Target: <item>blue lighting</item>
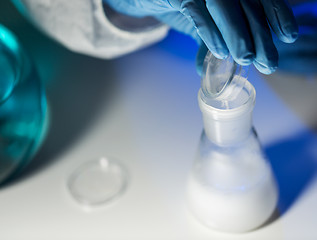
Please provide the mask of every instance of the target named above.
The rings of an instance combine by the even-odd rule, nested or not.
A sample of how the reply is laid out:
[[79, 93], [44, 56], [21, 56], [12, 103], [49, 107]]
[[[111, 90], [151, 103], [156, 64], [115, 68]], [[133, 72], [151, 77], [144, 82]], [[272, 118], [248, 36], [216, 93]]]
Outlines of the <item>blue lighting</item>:
[[280, 196], [279, 209], [282, 214], [286, 212], [296, 201], [301, 195], [316, 175], [317, 171], [317, 161], [316, 163], [317, 153], [316, 148], [317, 140], [315, 134], [309, 131], [306, 131], [295, 137], [287, 139], [284, 141], [267, 147], [266, 152], [269, 158], [280, 189]]
[[302, 3], [293, 7], [293, 11], [296, 16], [301, 15], [309, 13], [308, 12], [317, 17], [317, 2], [305, 2], [307, 3]]
[[174, 30], [170, 30], [168, 35], [163, 41], [158, 44], [159, 47], [165, 49], [169, 52], [178, 56], [185, 59], [191, 60], [195, 60], [198, 47], [197, 43], [191, 37], [178, 32]]

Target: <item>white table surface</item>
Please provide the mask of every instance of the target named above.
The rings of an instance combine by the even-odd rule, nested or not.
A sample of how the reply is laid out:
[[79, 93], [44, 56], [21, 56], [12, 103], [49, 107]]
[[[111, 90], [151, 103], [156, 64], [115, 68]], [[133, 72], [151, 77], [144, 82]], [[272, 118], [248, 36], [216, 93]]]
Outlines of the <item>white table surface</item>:
[[[7, 240], [69, 240], [73, 239], [150, 240], [258, 239], [317, 239], [317, 180], [315, 176], [317, 167], [317, 139], [312, 129], [317, 116], [312, 95], [317, 88], [315, 82], [285, 74], [275, 74], [265, 79], [252, 68], [249, 78], [257, 90], [257, 102], [254, 112], [254, 123], [264, 148], [270, 159], [280, 187], [280, 202], [281, 216], [261, 229], [245, 234], [228, 234], [216, 232], [201, 225], [188, 213], [184, 204], [184, 194], [188, 173], [192, 164], [202, 128], [202, 122], [196, 96], [201, 82], [194, 69], [194, 49], [186, 49], [186, 45], [175, 47], [177, 41], [189, 41], [175, 34], [162, 43], [112, 61], [99, 60], [71, 53], [40, 34], [28, 24], [9, 6], [10, 11], [15, 14], [17, 21], [3, 15], [1, 20], [11, 26], [34, 57], [42, 77], [46, 82], [51, 112], [51, 128], [42, 149], [22, 176], [11, 184], [0, 189], [0, 239]], [[126, 192], [112, 204], [87, 210], [75, 201], [68, 192], [66, 182], [71, 172], [82, 163], [95, 159], [100, 156], [115, 156], [128, 168], [130, 175], [129, 185]]]

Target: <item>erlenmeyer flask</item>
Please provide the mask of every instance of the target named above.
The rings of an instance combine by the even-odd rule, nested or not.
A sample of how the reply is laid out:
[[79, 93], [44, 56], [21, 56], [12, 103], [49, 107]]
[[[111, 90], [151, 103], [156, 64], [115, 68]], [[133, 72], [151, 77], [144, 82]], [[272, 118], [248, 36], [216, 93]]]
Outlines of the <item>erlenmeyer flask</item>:
[[[278, 196], [277, 186], [270, 165], [263, 152], [252, 124], [252, 113], [255, 102], [255, 90], [251, 83], [237, 69], [243, 67], [238, 66], [226, 69], [222, 67], [204, 74], [202, 87], [207, 89], [200, 89], [198, 97], [199, 105], [203, 115], [204, 129], [200, 141], [199, 150], [191, 172], [188, 184], [187, 200], [190, 210], [200, 222], [207, 226], [221, 231], [238, 232], [250, 231], [262, 225], [272, 214], [276, 207]], [[218, 87], [210, 87], [213, 83], [204, 84], [204, 81], [211, 81], [222, 76], [227, 77], [222, 81], [218, 81], [224, 87], [220, 94], [214, 95], [207, 93]], [[212, 64], [215, 60], [221, 65], [228, 65], [228, 60], [218, 60], [207, 58], [205, 64]], [[224, 69], [234, 74], [220, 72]], [[232, 76], [230, 83], [225, 82]], [[208, 66], [203, 69], [208, 69]]]
[[0, 183], [4, 182], [8, 178], [18, 173], [30, 160], [39, 147], [44, 137], [47, 124], [46, 111], [46, 99], [44, 91], [38, 76], [31, 61], [24, 51], [14, 35], [6, 28], [0, 25]]

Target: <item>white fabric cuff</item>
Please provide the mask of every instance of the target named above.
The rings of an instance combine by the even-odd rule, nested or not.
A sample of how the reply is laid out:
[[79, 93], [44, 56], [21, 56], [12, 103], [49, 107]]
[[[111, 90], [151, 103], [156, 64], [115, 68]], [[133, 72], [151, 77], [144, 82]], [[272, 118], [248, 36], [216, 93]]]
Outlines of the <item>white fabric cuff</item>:
[[[110, 10], [103, 6], [102, 0], [42, 0], [14, 0], [14, 2], [23, 13], [36, 25], [46, 33], [71, 50], [81, 53], [103, 58], [114, 58], [141, 48], [151, 44], [160, 40], [166, 36], [168, 29], [166, 25], [158, 24], [149, 19], [143, 19], [145, 25], [142, 29], [141, 22], [138, 18], [134, 21], [139, 23], [133, 25], [130, 17], [130, 26], [122, 27], [124, 22], [125, 17]], [[105, 15], [109, 13], [109, 18]], [[118, 20], [121, 16], [122, 21]]]

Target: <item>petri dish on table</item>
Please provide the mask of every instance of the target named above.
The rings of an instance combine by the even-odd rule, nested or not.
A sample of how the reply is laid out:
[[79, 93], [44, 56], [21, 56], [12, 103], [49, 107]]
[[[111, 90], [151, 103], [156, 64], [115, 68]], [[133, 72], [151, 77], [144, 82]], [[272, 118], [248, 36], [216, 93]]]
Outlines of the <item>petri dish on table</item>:
[[97, 206], [105, 204], [112, 202], [118, 198], [124, 192], [127, 187], [128, 183], [128, 174], [126, 169], [119, 161], [114, 158], [106, 157], [102, 157], [95, 160], [84, 163], [72, 172], [67, 182], [68, 189], [73, 198], [78, 202], [83, 205], [89, 207]]

